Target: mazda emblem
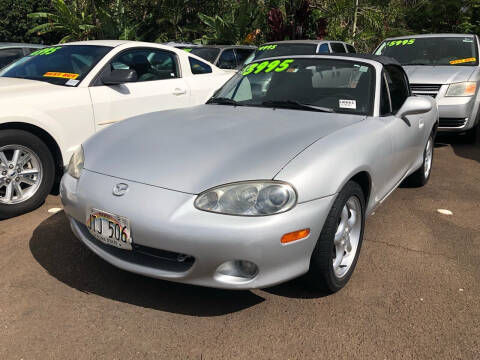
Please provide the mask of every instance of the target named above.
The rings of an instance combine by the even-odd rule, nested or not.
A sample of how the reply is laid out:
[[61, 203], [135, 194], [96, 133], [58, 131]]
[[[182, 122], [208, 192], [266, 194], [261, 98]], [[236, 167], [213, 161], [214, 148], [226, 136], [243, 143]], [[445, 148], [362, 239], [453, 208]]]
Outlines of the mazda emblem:
[[129, 187], [127, 184], [123, 183], [118, 183], [120, 184], [116, 184], [113, 188], [113, 195], [118, 196], [122, 196], [127, 192]]

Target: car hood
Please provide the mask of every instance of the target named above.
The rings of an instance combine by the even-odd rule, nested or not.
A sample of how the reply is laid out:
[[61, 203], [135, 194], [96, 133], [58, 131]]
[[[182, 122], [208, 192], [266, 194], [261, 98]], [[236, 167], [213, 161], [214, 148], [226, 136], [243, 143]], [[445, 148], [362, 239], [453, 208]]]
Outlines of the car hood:
[[55, 89], [59, 87], [46, 82], [25, 79], [2, 77], [0, 77], [0, 99], [8, 99], [7, 96], [10, 97], [18, 95], [22, 96], [32, 91], [42, 91], [50, 89]]
[[457, 82], [468, 81], [475, 69], [473, 66], [403, 66], [407, 74], [411, 84], [448, 84]]
[[224, 105], [203, 105], [185, 109], [152, 113], [138, 116], [111, 126], [95, 135], [84, 144], [85, 158], [85, 169], [119, 178], [188, 193], [196, 194], [215, 186], [237, 181], [263, 179], [271, 179], [294, 157], [317, 140], [339, 129], [363, 120], [365, 116], [355, 115], [333, 114], [307, 111], [250, 107], [236, 107]]

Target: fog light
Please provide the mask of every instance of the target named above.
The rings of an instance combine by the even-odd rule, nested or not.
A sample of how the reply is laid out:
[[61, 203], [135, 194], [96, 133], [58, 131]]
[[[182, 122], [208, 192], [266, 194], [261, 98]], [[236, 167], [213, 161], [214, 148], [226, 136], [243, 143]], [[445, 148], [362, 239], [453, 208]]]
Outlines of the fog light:
[[229, 276], [242, 278], [247, 279], [251, 279], [255, 277], [258, 273], [258, 269], [257, 265], [252, 262], [245, 260], [233, 260], [231, 261], [227, 261], [220, 265], [217, 269], [217, 273]]

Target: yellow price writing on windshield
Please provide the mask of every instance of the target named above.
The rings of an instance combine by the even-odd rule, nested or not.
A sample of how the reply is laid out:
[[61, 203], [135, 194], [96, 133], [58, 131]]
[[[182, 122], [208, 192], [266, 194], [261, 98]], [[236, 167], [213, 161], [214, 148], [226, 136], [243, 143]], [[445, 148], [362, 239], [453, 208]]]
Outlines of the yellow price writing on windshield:
[[453, 65], [458, 64], [471, 62], [475, 62], [476, 60], [476, 58], [475, 57], [469, 58], [454, 60], [448, 62]]

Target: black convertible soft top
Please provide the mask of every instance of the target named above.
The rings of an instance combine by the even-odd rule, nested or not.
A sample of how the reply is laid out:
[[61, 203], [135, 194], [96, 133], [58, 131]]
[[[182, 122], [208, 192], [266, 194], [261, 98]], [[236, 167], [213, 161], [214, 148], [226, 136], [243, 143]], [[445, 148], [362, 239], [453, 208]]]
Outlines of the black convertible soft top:
[[395, 59], [390, 57], [377, 55], [358, 53], [336, 53], [331, 55], [336, 56], [343, 56], [347, 57], [364, 59], [376, 61], [384, 65], [395, 65], [401, 67], [401, 64]]

